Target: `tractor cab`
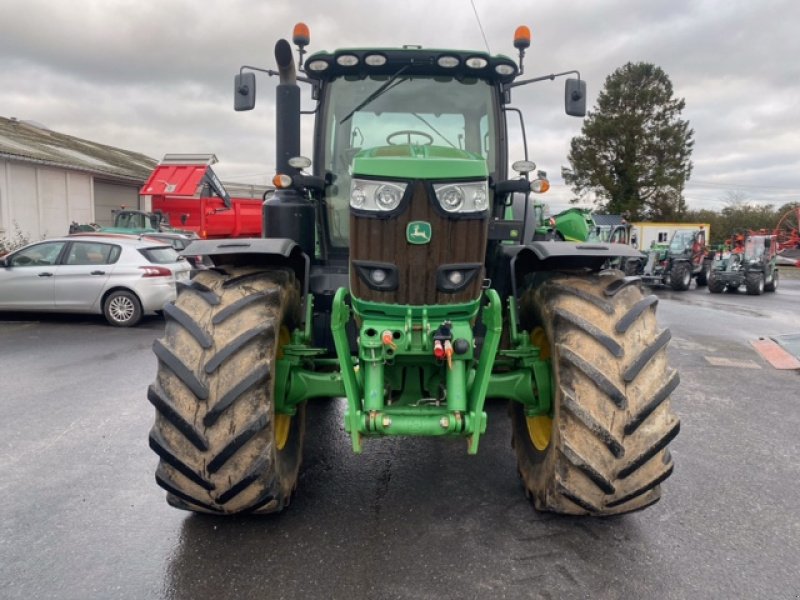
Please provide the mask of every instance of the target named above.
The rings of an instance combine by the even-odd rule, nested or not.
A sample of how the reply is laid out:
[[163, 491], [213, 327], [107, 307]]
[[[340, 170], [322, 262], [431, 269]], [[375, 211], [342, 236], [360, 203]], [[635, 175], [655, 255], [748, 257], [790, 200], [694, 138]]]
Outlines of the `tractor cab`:
[[[318, 174], [331, 183], [324, 190], [323, 230], [329, 253], [348, 252], [352, 267], [350, 284], [355, 296], [376, 301], [415, 305], [458, 302], [479, 297], [487, 242], [487, 228], [496, 193], [491, 184], [506, 179], [507, 154], [500, 135], [503, 130], [503, 85], [512, 82], [518, 68], [509, 58], [462, 52], [406, 48], [379, 50], [345, 50], [311, 55], [306, 64], [306, 75], [319, 86], [320, 114], [317, 122], [314, 164]], [[441, 257], [438, 263], [428, 260], [431, 255]], [[428, 285], [412, 285], [412, 279]]]

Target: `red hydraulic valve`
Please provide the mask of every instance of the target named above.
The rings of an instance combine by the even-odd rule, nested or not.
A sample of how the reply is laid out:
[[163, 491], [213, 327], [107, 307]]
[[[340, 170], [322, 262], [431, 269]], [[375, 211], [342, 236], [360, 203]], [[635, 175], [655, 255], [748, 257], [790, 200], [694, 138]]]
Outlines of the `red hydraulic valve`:
[[389, 346], [394, 351], [397, 347], [393, 338], [393, 333], [389, 330], [385, 330], [382, 334], [382, 343], [387, 346]]
[[448, 368], [452, 369], [452, 364], [453, 348], [450, 340], [444, 340], [444, 353], [446, 357], [448, 365]]

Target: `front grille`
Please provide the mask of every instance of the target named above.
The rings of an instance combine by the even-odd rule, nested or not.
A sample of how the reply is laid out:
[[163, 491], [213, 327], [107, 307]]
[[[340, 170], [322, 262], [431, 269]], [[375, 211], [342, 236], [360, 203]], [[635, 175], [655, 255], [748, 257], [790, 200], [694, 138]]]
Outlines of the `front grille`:
[[[368, 263], [387, 263], [396, 266], [397, 287], [390, 291], [372, 289], [351, 264], [350, 275], [351, 294], [363, 300], [395, 304], [422, 305], [462, 303], [477, 298], [481, 292], [483, 273], [471, 280], [467, 286], [455, 293], [444, 292], [437, 288], [437, 270], [443, 264], [483, 264], [486, 250], [488, 219], [466, 219], [450, 218], [435, 208], [427, 192], [428, 187], [421, 181], [414, 182], [411, 201], [405, 210], [398, 215], [388, 219], [359, 216], [350, 213], [350, 260]], [[409, 244], [406, 238], [407, 225], [414, 221], [424, 221], [431, 225], [431, 243], [419, 245]]]

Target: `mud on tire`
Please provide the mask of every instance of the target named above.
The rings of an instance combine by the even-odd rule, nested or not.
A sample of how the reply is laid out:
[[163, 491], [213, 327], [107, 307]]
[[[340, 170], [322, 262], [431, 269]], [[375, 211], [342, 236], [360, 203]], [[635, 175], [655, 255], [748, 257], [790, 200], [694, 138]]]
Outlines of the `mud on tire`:
[[293, 273], [239, 268], [201, 271], [188, 283], [180, 286], [176, 302], [165, 307], [166, 328], [164, 337], [153, 343], [158, 362], [157, 380], [148, 388], [148, 399], [156, 407], [156, 417], [148, 442], [160, 459], [156, 472], [156, 482], [167, 491], [167, 502], [180, 509], [219, 514], [276, 512], [288, 505], [297, 481], [304, 433], [304, 405], [290, 421], [288, 436], [277, 432], [274, 405], [274, 366], [280, 343], [299, 320], [299, 294]]
[[529, 330], [541, 325], [546, 332], [552, 363], [554, 397], [549, 442], [541, 451], [534, 444], [522, 406], [512, 401], [512, 440], [523, 485], [538, 510], [568, 514], [604, 516], [634, 511], [650, 505], [660, 499], [660, 484], [672, 473], [673, 463], [667, 446], [679, 431], [679, 419], [672, 413], [668, 398], [679, 382], [678, 373], [667, 365], [666, 348], [671, 333], [658, 328], [655, 313], [657, 296], [643, 296], [638, 279], [624, 277], [617, 271], [598, 275], [553, 277], [524, 293], [520, 303], [522, 326]]

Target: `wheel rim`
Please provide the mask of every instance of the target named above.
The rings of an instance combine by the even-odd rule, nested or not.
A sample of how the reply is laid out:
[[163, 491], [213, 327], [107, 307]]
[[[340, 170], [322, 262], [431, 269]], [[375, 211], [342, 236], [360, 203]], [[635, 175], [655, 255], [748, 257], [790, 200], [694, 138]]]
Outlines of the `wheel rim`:
[[[546, 450], [550, 444], [552, 433], [552, 418], [547, 415], [538, 415], [525, 418], [530, 441], [537, 450], [542, 451]], [[549, 342], [545, 330], [541, 327], [536, 327], [530, 335], [531, 344], [540, 349], [540, 358], [545, 359], [550, 359], [551, 355]]]
[[[287, 414], [277, 413], [275, 416], [274, 429], [275, 442], [277, 450], [283, 450], [288, 440], [291, 427], [292, 416]], [[284, 355], [283, 348], [291, 340], [290, 332], [286, 326], [281, 326], [278, 337], [276, 356], [277, 359], [282, 359]]]
[[688, 287], [690, 283], [691, 279], [691, 274], [687, 269], [684, 273], [682, 280], [683, 285]]
[[114, 320], [121, 323], [129, 321], [133, 316], [135, 311], [135, 307], [131, 299], [126, 296], [116, 296], [109, 304], [109, 312]]

